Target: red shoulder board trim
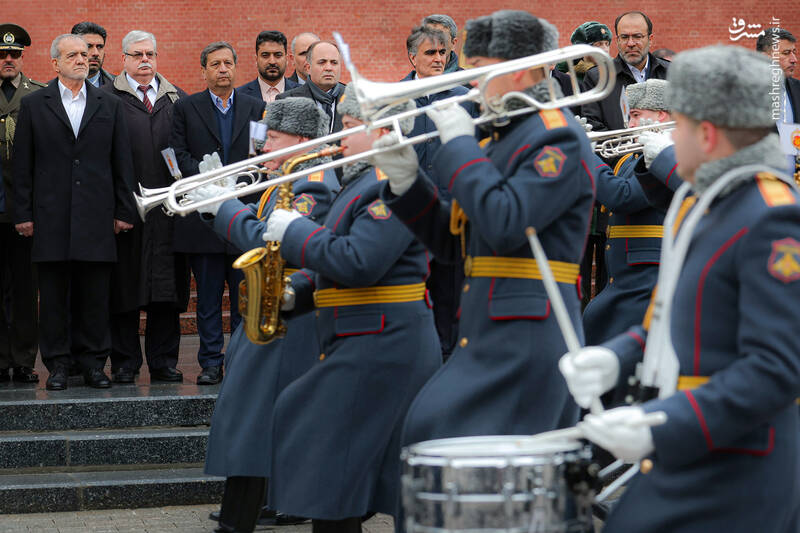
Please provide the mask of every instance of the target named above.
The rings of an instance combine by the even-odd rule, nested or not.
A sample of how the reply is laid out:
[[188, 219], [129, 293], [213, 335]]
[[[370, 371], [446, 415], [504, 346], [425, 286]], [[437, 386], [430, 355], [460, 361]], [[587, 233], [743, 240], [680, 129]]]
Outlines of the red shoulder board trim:
[[548, 130], [567, 126], [567, 122], [561, 110], [555, 109], [551, 109], [549, 110], [543, 110], [539, 112], [539, 114], [543, 122], [546, 129]]
[[774, 175], [766, 172], [761, 172], [756, 175], [756, 180], [758, 184], [759, 190], [767, 206], [771, 207], [792, 204], [796, 203], [795, 198], [789, 186]]
[[370, 214], [374, 219], [381, 220], [385, 220], [391, 218], [391, 210], [386, 206], [382, 200], [378, 199], [370, 204], [367, 209]]
[[557, 147], [546, 145], [534, 159], [534, 165], [539, 174], [544, 177], [558, 177], [561, 173], [567, 158], [565, 154]]
[[319, 171], [313, 173], [308, 176], [308, 181], [311, 182], [323, 182], [324, 178], [324, 171]]
[[782, 239], [771, 242], [772, 252], [768, 261], [768, 270], [771, 275], [784, 283], [789, 283], [800, 279], [800, 242], [792, 238], [787, 237]]

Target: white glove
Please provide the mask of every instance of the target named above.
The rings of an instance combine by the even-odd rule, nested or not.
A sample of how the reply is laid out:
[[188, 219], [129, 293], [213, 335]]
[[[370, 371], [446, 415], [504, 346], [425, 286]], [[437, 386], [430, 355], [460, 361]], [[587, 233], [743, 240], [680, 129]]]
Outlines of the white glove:
[[637, 462], [652, 452], [654, 448], [652, 433], [650, 426], [645, 423], [643, 419], [646, 413], [641, 407], [630, 406], [612, 409], [597, 415], [588, 414], [577, 426], [583, 433], [584, 437], [610, 452], [616, 457], [628, 463], [633, 463]]
[[587, 133], [593, 130], [593, 125], [588, 123], [588, 119], [586, 117], [582, 117], [578, 115], [575, 115], [575, 118]]
[[566, 381], [569, 390], [578, 405], [583, 408], [589, 408], [593, 400], [614, 387], [617, 383], [619, 372], [619, 362], [615, 353], [608, 348], [597, 346], [588, 346], [575, 353], [568, 353], [562, 356], [559, 362], [559, 368]]
[[202, 173], [219, 168], [223, 166], [220, 158], [218, 152], [214, 152], [211, 154], [205, 154], [201, 160], [198, 165], [198, 172]]
[[287, 229], [291, 222], [303, 216], [297, 210], [274, 209], [267, 222], [267, 228], [262, 237], [265, 242], [273, 241], [281, 242]]
[[[384, 172], [388, 177], [390, 189], [393, 194], [400, 196], [409, 189], [417, 177], [418, 165], [418, 158], [412, 146], [408, 145], [397, 149], [383, 152], [370, 157], [370, 163]], [[396, 145], [399, 141], [396, 133], [392, 132], [378, 138], [373, 145], [373, 149], [385, 148]]]
[[281, 306], [281, 311], [291, 311], [294, 309], [296, 300], [296, 294], [294, 290], [291, 286], [287, 286], [284, 289], [282, 300], [283, 299]]
[[[185, 196], [194, 203], [214, 198], [226, 193], [232, 189], [215, 184], [208, 184], [187, 193]], [[197, 211], [201, 213], [206, 213], [216, 217], [219, 208], [223, 203], [221, 200], [220, 202], [212, 203], [198, 208]]]
[[643, 145], [643, 152], [646, 166], [648, 169], [656, 157], [666, 148], [674, 144], [670, 132], [645, 131], [640, 134], [637, 141]]
[[432, 108], [426, 111], [427, 114], [436, 125], [441, 143], [444, 144], [457, 137], [466, 135], [472, 137], [475, 135], [475, 126], [472, 118], [464, 108], [457, 104], [453, 104], [438, 109]]

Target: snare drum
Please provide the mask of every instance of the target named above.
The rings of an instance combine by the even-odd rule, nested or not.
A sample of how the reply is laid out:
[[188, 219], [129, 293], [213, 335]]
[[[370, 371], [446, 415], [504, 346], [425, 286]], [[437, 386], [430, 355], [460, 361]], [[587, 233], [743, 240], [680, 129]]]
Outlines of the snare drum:
[[577, 506], [568, 490], [566, 477], [569, 466], [580, 462], [588, 463], [591, 458], [590, 449], [578, 441], [560, 439], [544, 440], [529, 436], [481, 436], [433, 440], [415, 444], [403, 449], [402, 456], [403, 463], [402, 488], [406, 533], [445, 533], [487, 531], [554, 533], [590, 530], [591, 520], [590, 501]]

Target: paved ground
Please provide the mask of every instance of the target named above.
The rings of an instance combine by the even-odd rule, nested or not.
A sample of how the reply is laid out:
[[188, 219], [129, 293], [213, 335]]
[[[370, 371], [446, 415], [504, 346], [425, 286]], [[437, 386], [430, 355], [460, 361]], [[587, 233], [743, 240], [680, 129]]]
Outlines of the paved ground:
[[[123, 533], [211, 533], [217, 524], [207, 518], [211, 511], [218, 509], [218, 505], [198, 505], [129, 510], [110, 510], [75, 512], [10, 515], [0, 515], [0, 533]], [[393, 533], [393, 524], [391, 517], [384, 515], [377, 515], [364, 524], [364, 533]], [[255, 531], [273, 531], [277, 533], [311, 533], [310, 522], [302, 525], [278, 527], [260, 526]]]

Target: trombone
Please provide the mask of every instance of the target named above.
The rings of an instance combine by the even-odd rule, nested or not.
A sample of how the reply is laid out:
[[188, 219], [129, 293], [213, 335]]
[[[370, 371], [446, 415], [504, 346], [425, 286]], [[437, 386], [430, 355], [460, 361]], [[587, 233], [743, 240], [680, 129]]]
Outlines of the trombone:
[[591, 131], [587, 133], [589, 140], [596, 144], [595, 151], [600, 157], [607, 159], [612, 159], [628, 153], [640, 152], [643, 148], [642, 144], [637, 141], [640, 133], [648, 131], [656, 131], [671, 132], [675, 127], [675, 121], [667, 121], [669, 122], [658, 123], [617, 130], [603, 131], [595, 132]]
[[[588, 45], [575, 45], [504, 62], [427, 78], [392, 83], [374, 82], [361, 77], [350, 58], [349, 48], [339, 34], [335, 34], [343, 60], [350, 73], [358, 101], [367, 120], [365, 124], [205, 172], [177, 181], [170, 186], [158, 189], [140, 189], [141, 195], [136, 195], [137, 210], [143, 218], [150, 209], [161, 205], [169, 215], [176, 214], [184, 216], [204, 206], [263, 191], [271, 186], [297, 180], [312, 173], [342, 166], [365, 159], [382, 152], [420, 143], [438, 136], [438, 130], [409, 138], [403, 137], [399, 121], [404, 118], [418, 116], [430, 110], [470, 101], [482, 104], [483, 114], [473, 121], [476, 126], [490, 122], [501, 124], [513, 117], [539, 110], [578, 105], [599, 100], [609, 95], [615, 82], [613, 61], [606, 52]], [[324, 145], [354, 134], [381, 128], [394, 129], [401, 142], [390, 147], [370, 150], [273, 179], [266, 179], [269, 171], [259, 166], [264, 162]], [[557, 97], [555, 80], [548, 75], [549, 99], [539, 100], [521, 92], [511, 92], [493, 98], [487, 95], [488, 84], [493, 79], [510, 73], [542, 67], [549, 74], [549, 68], [563, 61], [567, 62], [574, 95]], [[409, 100], [443, 91], [473, 81], [477, 86], [465, 94], [438, 101], [430, 105], [389, 116], [384, 116], [391, 107]], [[241, 177], [248, 178], [234, 189], [216, 197], [199, 201], [192, 201], [184, 195], [198, 188], [222, 179], [232, 179], [238, 182]], [[598, 81], [596, 86], [581, 93], [572, 60], [592, 56], [598, 67]], [[505, 107], [511, 99], [520, 99], [528, 106], [508, 112]]]

